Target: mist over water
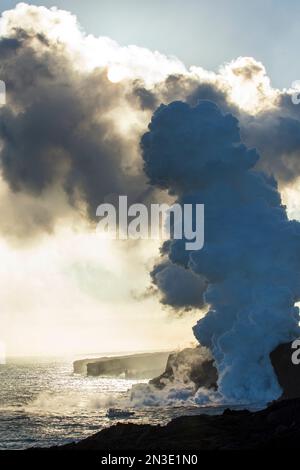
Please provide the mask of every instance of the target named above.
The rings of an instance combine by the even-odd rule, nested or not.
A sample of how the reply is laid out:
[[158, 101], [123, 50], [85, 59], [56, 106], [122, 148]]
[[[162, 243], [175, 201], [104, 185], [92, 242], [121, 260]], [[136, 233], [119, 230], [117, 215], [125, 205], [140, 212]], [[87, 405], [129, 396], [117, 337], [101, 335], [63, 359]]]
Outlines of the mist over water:
[[[72, 361], [63, 359], [15, 359], [0, 367], [0, 450], [59, 445], [84, 438], [99, 431], [104, 427], [114, 424], [118, 421], [140, 423], [165, 424], [173, 418], [182, 415], [204, 413], [218, 413], [223, 411], [224, 407], [199, 407], [190, 403], [183, 403], [178, 398], [168, 405], [155, 403], [150, 401], [132, 402], [130, 398], [132, 386], [147, 382], [120, 378], [86, 377], [72, 373]], [[119, 419], [108, 418], [106, 414], [109, 407], [128, 410], [135, 412], [129, 419]]]
[[33, 446], [49, 446], [83, 438], [109, 424], [109, 419], [105, 418], [106, 410], [114, 401], [121, 401], [125, 396], [126, 390], [135, 382], [119, 379], [104, 379], [83, 377], [72, 373], [72, 362], [61, 359], [54, 360], [41, 359], [43, 360], [18, 359], [9, 361], [8, 364], [0, 367], [0, 378], [1, 382], [0, 397], [0, 449], [15, 449]]

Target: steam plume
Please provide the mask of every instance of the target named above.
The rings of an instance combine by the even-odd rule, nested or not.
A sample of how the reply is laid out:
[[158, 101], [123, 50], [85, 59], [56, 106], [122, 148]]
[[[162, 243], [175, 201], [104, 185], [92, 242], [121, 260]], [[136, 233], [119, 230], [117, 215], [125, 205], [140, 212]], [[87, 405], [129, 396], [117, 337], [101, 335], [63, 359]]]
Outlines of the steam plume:
[[[207, 281], [204, 299], [209, 308], [207, 314], [194, 327], [194, 335], [202, 345], [208, 347], [215, 359], [219, 375], [218, 387], [220, 395], [232, 401], [266, 402], [278, 397], [281, 392], [268, 355], [278, 344], [292, 340], [299, 335], [299, 311], [294, 305], [300, 298], [300, 224], [287, 218], [285, 207], [281, 203], [275, 180], [253, 169], [259, 157], [256, 151], [248, 148], [241, 142], [237, 118], [230, 114], [223, 114], [216, 105], [208, 101], [201, 101], [194, 108], [183, 102], [174, 102], [167, 106], [161, 105], [154, 114], [147, 132], [141, 140], [145, 170], [151, 184], [175, 194], [179, 203], [205, 203], [205, 244], [203, 250], [192, 252], [185, 250], [185, 240], [170, 240], [164, 248], [170, 262]], [[170, 286], [176, 277], [170, 275], [160, 282], [161, 271], [157, 267], [153, 277], [166, 296], [172, 297]], [[173, 296], [179, 297], [176, 291]]]

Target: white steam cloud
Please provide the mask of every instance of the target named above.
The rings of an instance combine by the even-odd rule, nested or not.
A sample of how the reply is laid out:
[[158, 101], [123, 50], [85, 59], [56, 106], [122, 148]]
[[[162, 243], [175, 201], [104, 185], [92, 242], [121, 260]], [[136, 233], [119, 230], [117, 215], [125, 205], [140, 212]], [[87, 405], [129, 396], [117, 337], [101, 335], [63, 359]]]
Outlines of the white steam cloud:
[[[201, 101], [194, 108], [183, 102], [174, 102], [167, 106], [161, 105], [153, 115], [148, 132], [142, 137], [142, 148], [146, 172], [151, 183], [176, 195], [178, 204], [191, 204], [204, 203], [206, 212], [205, 227], [205, 246], [201, 251], [188, 252], [185, 248], [185, 240], [172, 240], [164, 245], [163, 252], [176, 267], [178, 265], [208, 281], [202, 298], [209, 308], [204, 318], [200, 319], [194, 328], [194, 333], [200, 344], [209, 348], [215, 360], [218, 371], [218, 393], [227, 400], [249, 402], [267, 402], [280, 396], [281, 391], [272, 367], [269, 355], [279, 344], [290, 341], [299, 336], [299, 311], [295, 304], [300, 298], [300, 223], [288, 220], [285, 208], [282, 204], [275, 180], [253, 169], [259, 157], [255, 149], [249, 149], [241, 142], [237, 119], [230, 114], [223, 114], [216, 105], [208, 101]], [[169, 275], [163, 287], [171, 296], [174, 276]], [[155, 277], [161, 272], [156, 268]]]

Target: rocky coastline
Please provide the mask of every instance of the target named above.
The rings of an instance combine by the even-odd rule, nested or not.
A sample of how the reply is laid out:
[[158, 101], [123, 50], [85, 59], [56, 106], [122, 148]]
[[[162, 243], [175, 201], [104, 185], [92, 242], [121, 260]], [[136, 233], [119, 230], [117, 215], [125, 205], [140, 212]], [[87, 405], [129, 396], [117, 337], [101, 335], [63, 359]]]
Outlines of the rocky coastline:
[[298, 449], [300, 440], [300, 399], [278, 401], [264, 410], [255, 412], [226, 410], [222, 415], [213, 416], [205, 415], [178, 417], [165, 426], [142, 425], [119, 423], [114, 426], [105, 429], [82, 441], [51, 449], [70, 451], [76, 450], [85, 451], [96, 451], [103, 452], [108, 450], [112, 451], [166, 451], [183, 450], [188, 451], [195, 450], [199, 451], [218, 450], [283, 449]]
[[[164, 426], [154, 425], [139, 425], [131, 423], [118, 423], [95, 434], [81, 441], [68, 444], [63, 446], [50, 448], [56, 450], [117, 451], [148, 451], [195, 450], [199, 451], [212, 450], [283, 449], [298, 449], [300, 440], [300, 365], [296, 365], [291, 361], [292, 345], [288, 343], [281, 345], [270, 354], [270, 358], [283, 392], [280, 398], [263, 410], [254, 412], [245, 409], [239, 411], [227, 409], [220, 415], [204, 415], [184, 416], [174, 419]], [[182, 351], [169, 354], [165, 369], [160, 375], [148, 382], [159, 389], [163, 389], [166, 383], [176, 380], [180, 371], [182, 379], [195, 384], [195, 390], [201, 386], [216, 389], [217, 385], [217, 373], [210, 356], [204, 357], [202, 348], [188, 348]]]

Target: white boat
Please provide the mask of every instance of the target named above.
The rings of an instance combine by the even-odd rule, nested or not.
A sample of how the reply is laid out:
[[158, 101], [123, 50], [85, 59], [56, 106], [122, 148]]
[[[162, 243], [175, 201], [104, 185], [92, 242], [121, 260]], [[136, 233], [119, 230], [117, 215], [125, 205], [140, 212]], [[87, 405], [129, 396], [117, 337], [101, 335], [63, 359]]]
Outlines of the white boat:
[[125, 410], [114, 408], [108, 408], [107, 412], [106, 413], [106, 417], [113, 419], [122, 418], [127, 418], [134, 415], [135, 413], [132, 411]]

